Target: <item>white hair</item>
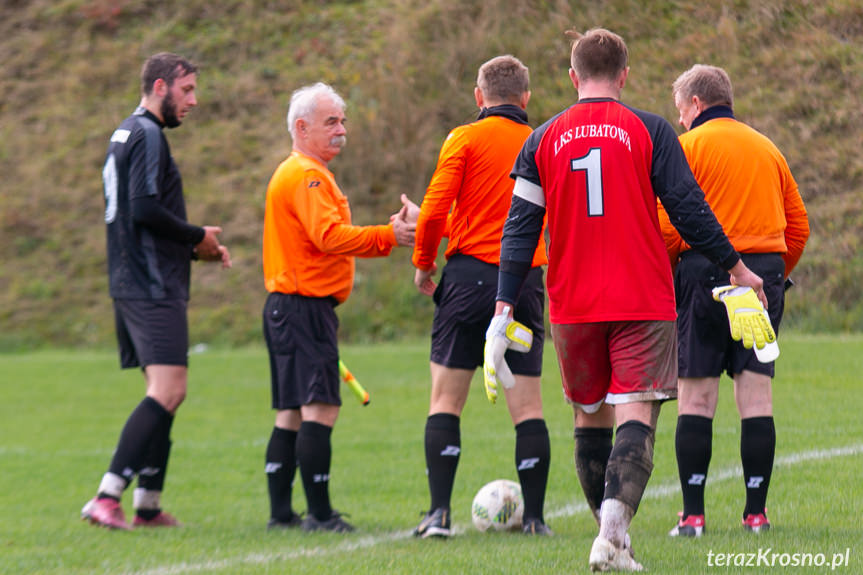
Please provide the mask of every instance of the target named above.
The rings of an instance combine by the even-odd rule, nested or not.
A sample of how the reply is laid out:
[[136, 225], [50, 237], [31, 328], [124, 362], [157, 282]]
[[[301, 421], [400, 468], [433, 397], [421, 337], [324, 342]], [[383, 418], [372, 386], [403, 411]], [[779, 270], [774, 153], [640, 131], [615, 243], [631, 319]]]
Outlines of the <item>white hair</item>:
[[294, 91], [292, 95], [286, 120], [288, 129], [292, 138], [296, 138], [295, 131], [296, 121], [301, 118], [307, 120], [315, 110], [320, 97], [328, 97], [344, 111], [346, 105], [342, 97], [330, 86], [321, 82], [311, 85], [302, 87]]

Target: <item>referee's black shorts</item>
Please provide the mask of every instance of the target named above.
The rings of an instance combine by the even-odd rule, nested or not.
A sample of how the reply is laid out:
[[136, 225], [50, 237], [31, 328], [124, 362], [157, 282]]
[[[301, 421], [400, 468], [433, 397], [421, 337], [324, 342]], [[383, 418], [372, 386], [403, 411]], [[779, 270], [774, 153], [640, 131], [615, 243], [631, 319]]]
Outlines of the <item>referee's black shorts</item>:
[[138, 300], [114, 299], [114, 305], [116, 333], [118, 341], [121, 368], [145, 367], [152, 365], [165, 365], [188, 366], [188, 340], [187, 301], [180, 299], [158, 300]]
[[[718, 377], [724, 371], [731, 377], [745, 370], [774, 377], [774, 362], [762, 363], [757, 360], [753, 350], [744, 348], [742, 343], [731, 339], [728, 317], [724, 304], [715, 301], [712, 296], [712, 288], [729, 284], [729, 273], [720, 267], [713, 264], [705, 257], [695, 251], [685, 251], [682, 256], [675, 273], [675, 286], [678, 320], [679, 359], [678, 363], [679, 377], [689, 378]], [[746, 266], [763, 279], [763, 286], [768, 302], [768, 314], [774, 329], [778, 334], [784, 308], [784, 261], [778, 253], [753, 254], [743, 253], [741, 257]]]
[[[461, 369], [475, 369], [483, 365], [483, 354], [486, 331], [494, 314], [498, 280], [498, 266], [486, 263], [470, 256], [455, 254], [448, 260], [434, 294], [435, 308], [431, 338], [431, 361], [446, 367]], [[513, 374], [532, 376], [541, 376], [545, 327], [544, 322], [544, 292], [542, 268], [536, 267], [529, 272], [514, 310], [514, 319], [524, 324], [533, 331], [533, 342], [530, 352], [524, 353], [507, 350], [505, 358]]]
[[296, 409], [312, 403], [322, 403], [341, 406], [339, 383], [337, 332], [339, 323], [334, 310], [337, 301], [332, 298], [317, 298], [274, 292], [269, 294], [263, 310], [263, 330], [269, 354], [271, 373], [272, 407], [277, 410]]

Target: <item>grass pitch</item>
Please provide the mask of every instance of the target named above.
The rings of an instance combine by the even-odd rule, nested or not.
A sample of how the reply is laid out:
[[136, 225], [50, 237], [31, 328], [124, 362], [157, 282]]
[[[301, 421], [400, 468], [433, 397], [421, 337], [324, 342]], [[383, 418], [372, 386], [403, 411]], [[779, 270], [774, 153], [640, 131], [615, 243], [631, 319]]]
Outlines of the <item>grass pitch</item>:
[[[596, 528], [584, 502], [573, 467], [572, 411], [563, 401], [554, 352], [548, 347], [543, 395], [553, 454], [545, 517], [557, 536], [537, 539], [509, 533], [477, 533], [470, 524], [470, 503], [478, 487], [495, 478], [517, 479], [514, 467], [514, 434], [505, 405], [487, 403], [478, 373], [462, 421], [462, 455], [453, 496], [453, 519], [458, 535], [447, 541], [416, 540], [409, 534], [429, 505], [422, 443], [429, 391], [426, 343], [342, 347], [342, 358], [370, 393], [371, 405], [363, 408], [345, 388], [342, 413], [334, 431], [331, 494], [334, 507], [348, 513], [358, 532], [347, 535], [265, 531], [268, 509], [263, 453], [274, 421], [269, 405], [268, 366], [265, 349], [210, 350], [191, 356], [189, 397], [179, 412], [173, 431], [174, 444], [163, 505], [185, 523], [183, 529], [112, 532], [79, 521], [80, 507], [93, 495], [127, 416], [143, 396], [143, 380], [136, 370], [120, 372], [114, 353], [56, 351], [0, 356], [0, 573], [180, 575], [190, 573], [246, 574], [587, 573], [587, 556]], [[653, 573], [760, 573], [789, 570], [795, 573], [863, 573], [863, 484], [863, 397], [859, 392], [863, 361], [862, 336], [808, 336], [784, 333], [773, 398], [779, 444], [767, 507], [774, 530], [754, 537], [740, 528], [744, 491], [739, 465], [739, 424], [728, 379], [722, 382], [707, 495], [707, 535], [694, 541], [667, 537], [681, 506], [673, 444], [677, 404], [664, 406], [657, 435], [654, 472], [631, 532], [638, 559]], [[297, 511], [306, 509], [299, 479], [293, 497]], [[131, 514], [131, 494], [127, 492], [123, 507]]]

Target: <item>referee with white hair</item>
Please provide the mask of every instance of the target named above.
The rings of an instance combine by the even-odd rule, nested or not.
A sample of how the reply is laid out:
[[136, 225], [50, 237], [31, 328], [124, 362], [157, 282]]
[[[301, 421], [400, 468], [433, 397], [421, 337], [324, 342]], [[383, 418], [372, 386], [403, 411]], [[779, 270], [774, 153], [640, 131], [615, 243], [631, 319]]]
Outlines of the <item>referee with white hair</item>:
[[[341, 405], [337, 338], [338, 320], [334, 308], [348, 298], [354, 281], [354, 257], [388, 256], [394, 246], [412, 246], [418, 207], [402, 196], [403, 207], [385, 225], [353, 226], [348, 198], [342, 193], [327, 165], [346, 144], [345, 102], [329, 85], [319, 83], [298, 89], [291, 98], [287, 121], [293, 144], [291, 155], [276, 168], [267, 188], [263, 244], [264, 285], [269, 293], [263, 312], [263, 329], [270, 357], [272, 406], [276, 411], [275, 423], [266, 451], [266, 470], [270, 502], [269, 529], [300, 527], [305, 531], [349, 532], [354, 529], [330, 504], [329, 489], [332, 433]], [[292, 483], [299, 467], [309, 509], [303, 519], [292, 508]]]

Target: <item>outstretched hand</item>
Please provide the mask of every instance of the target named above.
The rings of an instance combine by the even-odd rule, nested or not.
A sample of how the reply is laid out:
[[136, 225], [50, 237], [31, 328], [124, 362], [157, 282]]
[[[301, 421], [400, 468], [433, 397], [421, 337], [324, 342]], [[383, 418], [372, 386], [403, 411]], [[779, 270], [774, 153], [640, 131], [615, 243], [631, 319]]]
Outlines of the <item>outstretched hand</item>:
[[396, 213], [390, 216], [390, 222], [396, 237], [397, 244], [400, 246], [405, 246], [409, 247], [414, 245], [415, 237], [416, 225], [420, 210], [418, 206], [409, 199], [405, 194], [401, 194], [400, 199], [403, 205], [401, 209]]
[[416, 224], [420, 213], [420, 207], [408, 198], [406, 194], [402, 193], [400, 196], [400, 201], [402, 202], [403, 206], [399, 213], [400, 214], [404, 213], [404, 217], [407, 222], [410, 223]]
[[206, 261], [213, 261], [221, 258], [219, 250], [220, 243], [217, 236], [223, 231], [219, 226], [203, 226], [205, 233], [204, 237], [194, 248], [199, 259]]
[[206, 261], [220, 261], [224, 269], [230, 268], [232, 264], [228, 248], [220, 244], [217, 235], [223, 231], [219, 226], [202, 226], [205, 231], [205, 235], [201, 242], [196, 245], [194, 249], [199, 260]]
[[228, 248], [224, 245], [220, 245], [219, 249], [221, 256], [221, 261], [222, 269], [228, 269], [232, 267], [232, 262]]

